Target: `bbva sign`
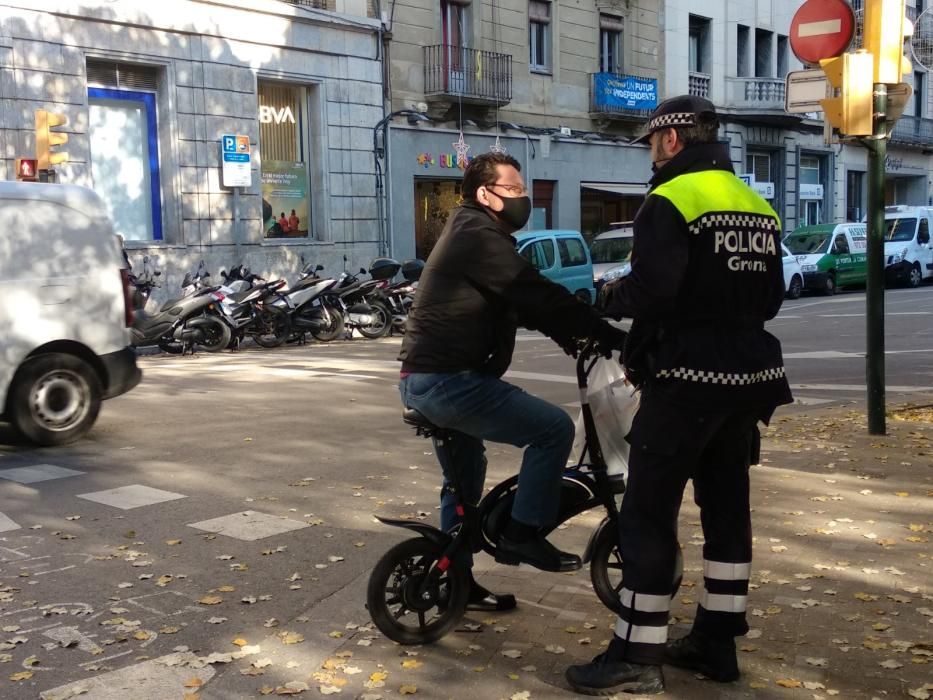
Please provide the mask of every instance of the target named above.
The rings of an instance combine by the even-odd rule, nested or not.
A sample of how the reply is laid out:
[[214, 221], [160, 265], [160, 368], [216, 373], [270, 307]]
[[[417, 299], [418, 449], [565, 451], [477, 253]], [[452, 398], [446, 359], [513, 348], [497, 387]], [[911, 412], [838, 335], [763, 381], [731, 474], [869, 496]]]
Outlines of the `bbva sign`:
[[294, 124], [295, 118], [289, 105], [281, 109], [265, 105], [260, 105], [259, 110], [259, 121], [262, 123], [271, 123], [280, 124], [284, 122]]

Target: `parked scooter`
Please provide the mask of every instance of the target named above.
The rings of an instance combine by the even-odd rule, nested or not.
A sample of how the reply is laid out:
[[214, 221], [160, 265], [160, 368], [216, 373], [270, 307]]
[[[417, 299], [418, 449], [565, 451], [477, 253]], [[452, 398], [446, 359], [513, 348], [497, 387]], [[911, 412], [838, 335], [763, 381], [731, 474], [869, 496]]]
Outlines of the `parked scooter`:
[[219, 300], [219, 295], [211, 289], [203, 293], [179, 298], [168, 301], [156, 312], [147, 312], [144, 308], [153, 289], [160, 286], [154, 279], [162, 273], [147, 269], [148, 259], [144, 259], [144, 271], [134, 284], [134, 301], [138, 303], [131, 331], [131, 344], [136, 347], [157, 344], [163, 351], [175, 354], [193, 353], [196, 346], [213, 353], [225, 348], [230, 342], [230, 328], [212, 313], [215, 305]]
[[392, 315], [392, 325], [390, 333], [396, 332], [404, 335], [408, 316], [420, 278], [425, 263], [419, 259], [414, 259], [403, 262], [400, 267], [404, 280], [393, 284], [390, 278], [381, 280], [382, 287], [381, 291]]
[[[368, 273], [364, 268], [360, 268], [359, 273], [355, 275], [345, 271], [339, 276], [337, 284], [325, 293], [325, 301], [330, 301], [342, 311], [347, 338], [351, 337], [353, 331], [357, 330], [366, 338], [374, 339], [384, 337], [391, 329], [391, 312], [379, 287], [379, 279], [360, 281], [358, 275]], [[343, 261], [346, 265], [346, 255]]]
[[338, 280], [318, 277], [317, 273], [323, 269], [322, 265], [305, 264], [302, 257], [302, 270], [297, 281], [290, 288], [273, 292], [266, 305], [280, 309], [289, 315], [291, 330], [291, 338], [300, 343], [305, 342], [305, 336], [310, 333], [317, 340], [327, 342], [340, 336], [344, 330], [343, 314], [339, 307], [328, 300], [324, 299], [323, 294], [337, 284]]

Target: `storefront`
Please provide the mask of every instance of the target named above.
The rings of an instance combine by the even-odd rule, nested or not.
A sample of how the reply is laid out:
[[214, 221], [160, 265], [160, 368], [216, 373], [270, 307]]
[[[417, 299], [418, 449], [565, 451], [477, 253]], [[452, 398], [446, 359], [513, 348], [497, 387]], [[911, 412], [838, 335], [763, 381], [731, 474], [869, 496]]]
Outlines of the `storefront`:
[[[55, 169], [57, 182], [91, 187], [102, 197], [134, 267], [147, 255], [163, 273], [153, 303], [177, 293], [181, 279], [202, 261], [216, 279], [220, 270], [242, 262], [262, 276], [295, 276], [301, 256], [337, 273], [347, 265], [366, 266], [381, 250], [372, 150], [373, 126], [383, 117], [381, 56], [372, 50], [381, 22], [367, 17], [295, 7], [262, 7], [190, 3], [182, 18], [171, 4], [112, 3], [105, 19], [74, 3], [65, 3], [54, 13], [0, 2], [8, 22], [0, 23], [0, 46], [6, 47], [10, 78], [5, 98], [11, 117], [0, 125], [0, 141], [8, 146], [6, 159], [0, 159], [0, 177], [13, 178], [13, 157], [27, 157], [34, 148], [34, 113], [38, 108], [67, 116], [68, 160]], [[249, 159], [244, 186], [226, 184], [221, 161], [223, 136], [236, 135]], [[255, 26], [275, 26], [260, 44], [256, 41]]]
[[[630, 221], [643, 200], [650, 173], [649, 149], [610, 142], [598, 142], [564, 138], [559, 140], [539, 135], [515, 135], [515, 130], [499, 135], [499, 142], [520, 164], [532, 201], [532, 212], [527, 229], [568, 229], [586, 232], [591, 237], [620, 221]], [[444, 227], [450, 210], [460, 203], [463, 169], [458, 166], [455, 145], [460, 132], [442, 128], [395, 124], [388, 130], [387, 142], [386, 213], [391, 256], [401, 260], [415, 257], [426, 258]], [[464, 132], [464, 139], [469, 147], [468, 158], [489, 151], [496, 141], [496, 130]]]

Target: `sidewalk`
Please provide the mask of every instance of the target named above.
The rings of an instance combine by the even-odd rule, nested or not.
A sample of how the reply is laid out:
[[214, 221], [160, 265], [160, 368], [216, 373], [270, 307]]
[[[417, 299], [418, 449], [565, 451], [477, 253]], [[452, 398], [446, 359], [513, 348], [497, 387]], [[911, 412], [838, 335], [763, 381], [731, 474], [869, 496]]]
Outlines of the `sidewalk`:
[[[680, 700], [813, 699], [933, 698], [933, 448], [933, 396], [917, 396], [915, 404], [929, 407], [889, 419], [887, 437], [867, 436], [865, 417], [852, 407], [836, 405], [803, 412], [797, 407], [780, 414], [764, 435], [762, 463], [752, 469], [752, 494], [755, 546], [749, 616], [752, 633], [739, 640], [741, 679], [733, 684], [717, 684], [676, 669], [666, 668], [667, 697]], [[568, 664], [586, 662], [605, 647], [615, 621], [590, 588], [588, 568], [571, 574], [543, 573], [528, 567], [504, 567], [481, 555], [476, 566], [477, 578], [492, 590], [517, 594], [519, 610], [496, 615], [469, 613], [457, 630], [430, 647], [403, 647], [392, 643], [374, 628], [363, 605], [369, 572], [364, 569], [352, 581], [280, 627], [273, 618], [261, 630], [238, 625], [211, 634], [195, 651], [233, 651], [245, 644], [256, 645], [247, 655], [187, 668], [180, 666], [160, 697], [211, 700], [280, 696], [391, 699], [410, 694], [416, 698], [490, 700], [558, 700], [577, 697], [565, 684], [563, 674]], [[685, 556], [685, 582], [673, 601], [672, 638], [687, 631], [702, 582], [700, 520], [688, 488], [679, 528]], [[558, 545], [582, 552], [599, 515], [584, 514], [553, 537]], [[41, 695], [45, 700], [70, 698], [83, 686], [86, 698], [124, 697], [105, 690], [111, 676], [102, 675], [88, 692], [85, 681]], [[490, 485], [514, 462], [515, 450], [490, 446]], [[139, 663], [140, 678], [153, 669]]]
[[[868, 437], [864, 417], [852, 409], [836, 407], [778, 417], [764, 435], [762, 465], [753, 468], [755, 554], [749, 615], [752, 632], [739, 642], [742, 678], [733, 684], [717, 684], [676, 669], [666, 669], [667, 697], [696, 700], [728, 698], [817, 698], [933, 697], [933, 435], [933, 410], [913, 412], [907, 420], [889, 419], [887, 437]], [[547, 574], [525, 567], [503, 567], [482, 556], [476, 565], [479, 579], [492, 590], [516, 592], [520, 609], [497, 615], [470, 613], [458, 630], [431, 647], [399, 647], [368, 626], [343, 631], [346, 641], [311, 683], [335, 688], [342, 697], [387, 698], [408, 692], [426, 698], [574, 698], [562, 676], [567, 664], [590, 660], [608, 639], [614, 620], [591, 592], [588, 569], [572, 574]], [[689, 628], [701, 575], [701, 536], [697, 510], [688, 493], [680, 522], [686, 565], [684, 585], [674, 601], [672, 636]], [[572, 537], [581, 547], [595, 518], [582, 516], [561, 537]], [[918, 397], [918, 404], [933, 403], [933, 397]]]

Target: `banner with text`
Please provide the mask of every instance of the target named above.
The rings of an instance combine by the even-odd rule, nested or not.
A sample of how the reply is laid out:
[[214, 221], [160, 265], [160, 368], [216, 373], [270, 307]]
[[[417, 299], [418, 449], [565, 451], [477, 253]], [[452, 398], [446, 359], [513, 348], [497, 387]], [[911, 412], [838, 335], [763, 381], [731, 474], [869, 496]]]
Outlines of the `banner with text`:
[[596, 108], [605, 108], [611, 110], [652, 110], [658, 105], [657, 90], [657, 80], [619, 75], [611, 73], [596, 73], [594, 77], [594, 100]]

